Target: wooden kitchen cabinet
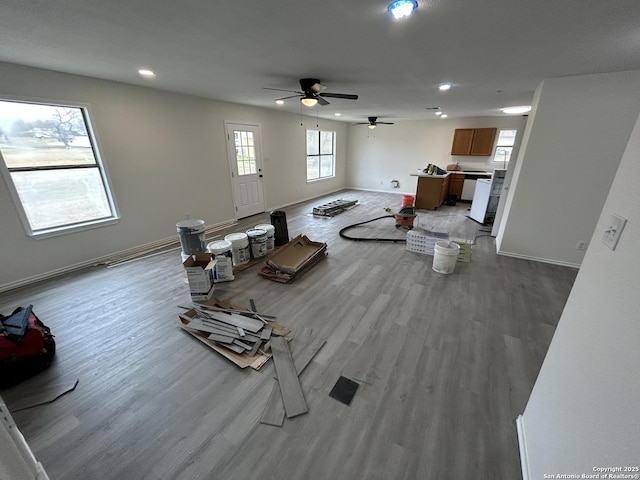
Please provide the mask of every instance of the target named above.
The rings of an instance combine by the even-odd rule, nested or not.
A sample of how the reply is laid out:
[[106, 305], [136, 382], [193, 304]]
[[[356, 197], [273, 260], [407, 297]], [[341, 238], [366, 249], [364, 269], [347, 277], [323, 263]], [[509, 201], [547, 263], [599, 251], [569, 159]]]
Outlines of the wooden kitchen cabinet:
[[477, 128], [475, 129], [455, 129], [451, 153], [451, 155], [484, 156], [492, 156], [495, 137], [497, 132], [497, 128]]
[[415, 203], [415, 207], [418, 209], [436, 210], [444, 202], [449, 192], [450, 179], [451, 175], [434, 175], [432, 176], [422, 176], [418, 177]]
[[464, 184], [465, 174], [453, 173], [450, 176], [449, 190], [448, 194], [450, 195], [455, 194], [458, 201], [462, 198], [462, 192]]

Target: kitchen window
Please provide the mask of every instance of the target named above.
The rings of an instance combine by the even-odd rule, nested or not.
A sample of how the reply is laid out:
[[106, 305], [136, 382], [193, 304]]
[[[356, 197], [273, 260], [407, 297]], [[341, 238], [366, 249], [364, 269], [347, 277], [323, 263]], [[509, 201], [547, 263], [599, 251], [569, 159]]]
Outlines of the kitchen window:
[[29, 236], [44, 237], [75, 231], [117, 221], [118, 217], [105, 170], [101, 160], [90, 124], [87, 108], [82, 106], [38, 103], [9, 100], [0, 100], [0, 167], [13, 198], [20, 217]]
[[499, 130], [498, 138], [493, 159], [493, 163], [501, 166], [505, 168], [510, 159], [515, 141], [517, 130]]
[[307, 182], [327, 178], [335, 177], [335, 147], [336, 133], [330, 131], [306, 130], [306, 168]]

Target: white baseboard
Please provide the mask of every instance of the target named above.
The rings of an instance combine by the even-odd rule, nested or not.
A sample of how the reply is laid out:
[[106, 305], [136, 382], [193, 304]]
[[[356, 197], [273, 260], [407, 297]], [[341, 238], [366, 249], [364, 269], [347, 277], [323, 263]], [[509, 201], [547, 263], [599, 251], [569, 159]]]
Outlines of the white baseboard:
[[[103, 256], [91, 259], [39, 274], [4, 284], [0, 285], [0, 293], [34, 283], [45, 280], [77, 270], [88, 267], [103, 264], [120, 258], [155, 249], [159, 250], [164, 249], [168, 249], [175, 245], [180, 246], [179, 236], [174, 236], [121, 251], [116, 252]], [[232, 219], [208, 226], [205, 230], [205, 234], [210, 234], [238, 223]]]
[[580, 268], [581, 265], [576, 263], [566, 262], [538, 257], [525, 255], [502, 251], [497, 251], [497, 254], [514, 258], [529, 260], [545, 263], [574, 268]]
[[368, 188], [352, 187], [345, 187], [345, 189], [354, 190], [366, 191], [370, 192], [383, 193], [394, 193], [404, 195], [411, 195], [415, 197], [416, 193], [415, 191], [407, 192], [392, 190], [387, 189], [387, 190], [372, 189]]
[[530, 471], [529, 470], [528, 455], [526, 445], [526, 440], [524, 431], [524, 427], [523, 416], [519, 415], [516, 420], [517, 431], [518, 435], [518, 441], [520, 453], [521, 467], [523, 480], [527, 480], [531, 479]]
[[346, 187], [341, 187], [336, 189], [320, 194], [315, 195], [301, 199], [295, 200], [295, 201], [276, 206], [269, 207], [267, 210], [270, 211], [281, 209], [287, 207], [319, 198], [333, 194], [345, 190], [350, 189]]

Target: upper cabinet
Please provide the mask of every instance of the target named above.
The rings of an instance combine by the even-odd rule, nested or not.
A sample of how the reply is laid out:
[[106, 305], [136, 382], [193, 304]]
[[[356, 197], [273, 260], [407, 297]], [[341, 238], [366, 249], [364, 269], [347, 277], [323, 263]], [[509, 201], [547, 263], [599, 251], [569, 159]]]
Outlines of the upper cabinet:
[[492, 156], [495, 137], [497, 132], [497, 128], [477, 128], [475, 129], [455, 129], [451, 153], [451, 155], [484, 156]]

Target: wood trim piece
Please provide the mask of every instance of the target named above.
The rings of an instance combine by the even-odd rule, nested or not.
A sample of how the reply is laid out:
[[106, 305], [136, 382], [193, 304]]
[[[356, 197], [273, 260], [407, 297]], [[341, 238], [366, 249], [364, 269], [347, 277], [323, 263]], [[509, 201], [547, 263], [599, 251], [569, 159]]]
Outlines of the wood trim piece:
[[308, 412], [308, 408], [298, 378], [291, 354], [286, 341], [283, 337], [273, 337], [271, 340], [271, 347], [273, 355], [275, 369], [278, 376], [278, 381], [287, 418], [291, 418]]

